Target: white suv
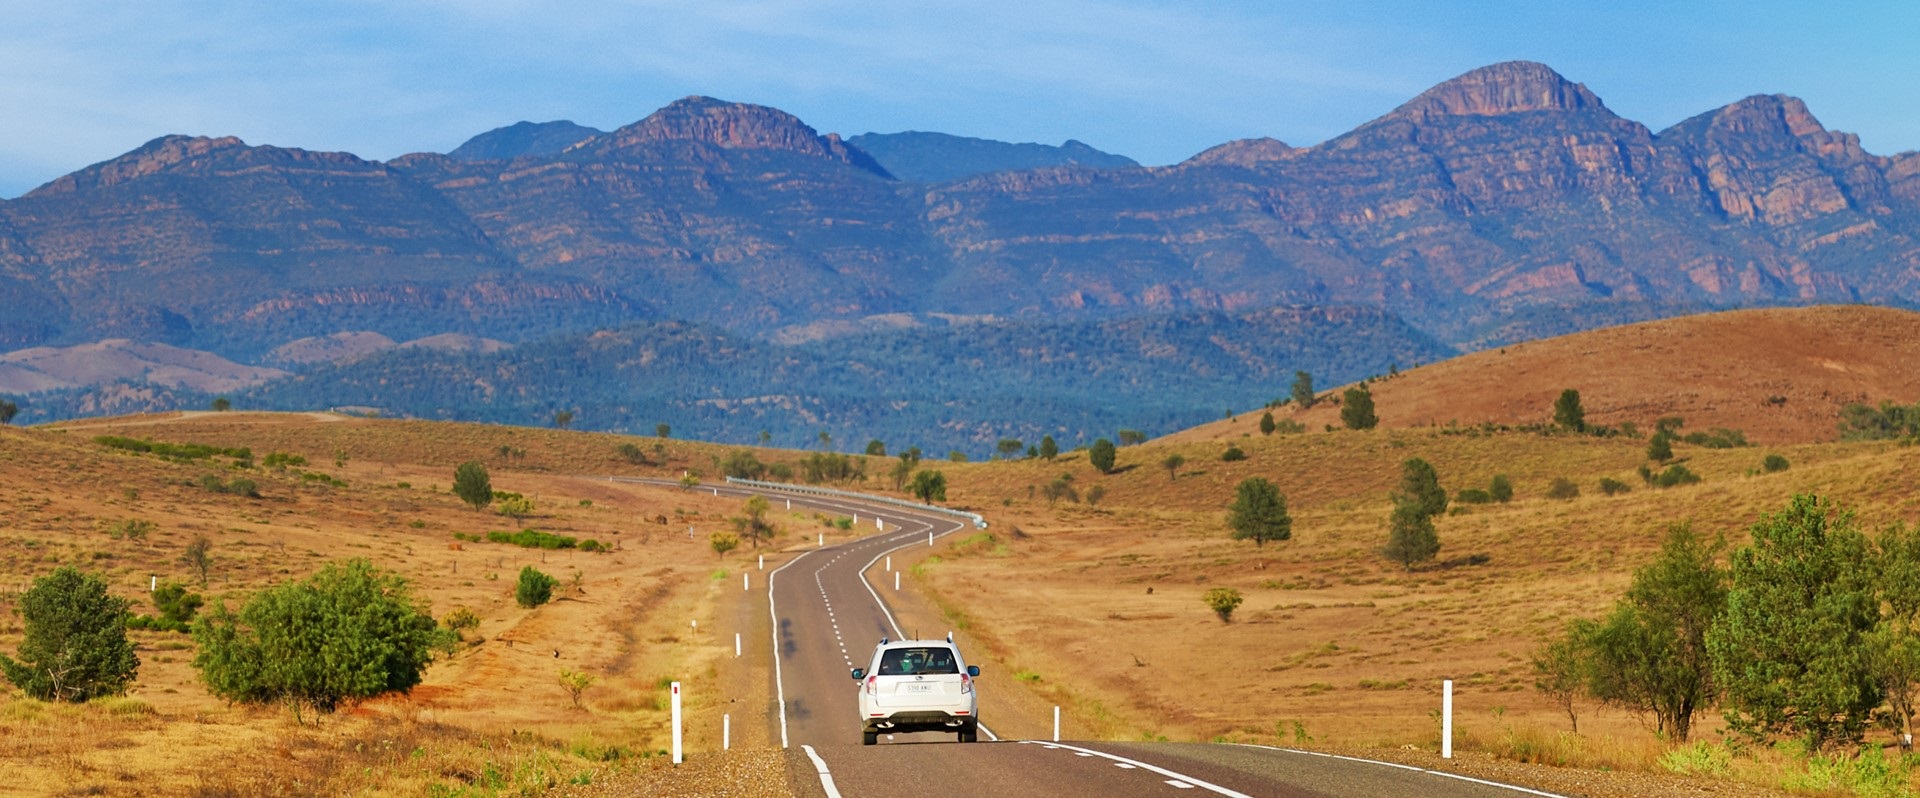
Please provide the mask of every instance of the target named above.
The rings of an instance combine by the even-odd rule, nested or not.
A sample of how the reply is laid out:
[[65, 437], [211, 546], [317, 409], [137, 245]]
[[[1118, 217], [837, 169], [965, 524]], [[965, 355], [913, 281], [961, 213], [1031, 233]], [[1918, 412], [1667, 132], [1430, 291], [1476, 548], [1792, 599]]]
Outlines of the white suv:
[[880, 733], [939, 731], [957, 732], [959, 742], [976, 742], [978, 734], [978, 708], [975, 684], [980, 668], [966, 665], [950, 635], [945, 641], [914, 640], [890, 642], [884, 637], [875, 649], [869, 667], [852, 669], [852, 678], [860, 683], [859, 705], [863, 745], [875, 745]]

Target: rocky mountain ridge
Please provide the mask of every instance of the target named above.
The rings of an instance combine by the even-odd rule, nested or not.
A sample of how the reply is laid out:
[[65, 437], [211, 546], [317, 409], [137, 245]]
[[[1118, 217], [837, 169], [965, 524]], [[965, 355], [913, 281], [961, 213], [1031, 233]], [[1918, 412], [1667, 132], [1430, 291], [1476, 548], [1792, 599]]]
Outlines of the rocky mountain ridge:
[[290, 341], [357, 330], [405, 341], [449, 332], [517, 343], [647, 320], [687, 320], [752, 335], [870, 330], [896, 318], [1104, 319], [1163, 313], [1244, 313], [1277, 306], [1365, 306], [1398, 318], [1449, 346], [1466, 350], [1628, 321], [1715, 308], [1843, 302], [1920, 305], [1920, 154], [1872, 155], [1850, 134], [1826, 130], [1797, 98], [1757, 94], [1656, 132], [1613, 113], [1592, 91], [1538, 63], [1493, 64], [1442, 83], [1346, 134], [1306, 148], [1264, 138], [1223, 144], [1173, 167], [1103, 168], [1077, 163], [971, 175], [942, 183], [901, 180], [861, 147], [773, 108], [691, 96], [610, 133], [576, 126], [509, 128], [459, 157], [424, 152], [383, 162], [213, 138], [165, 137], [0, 205], [0, 348], [125, 338], [203, 348], [232, 359], [253, 360]]

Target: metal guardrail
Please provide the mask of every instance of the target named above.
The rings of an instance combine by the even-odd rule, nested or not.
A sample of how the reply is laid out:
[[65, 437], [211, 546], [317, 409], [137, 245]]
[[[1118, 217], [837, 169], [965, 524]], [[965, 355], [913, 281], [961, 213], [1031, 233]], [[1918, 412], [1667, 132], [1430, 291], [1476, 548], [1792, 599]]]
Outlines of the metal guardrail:
[[770, 490], [784, 491], [800, 494], [844, 498], [891, 505], [908, 509], [938, 513], [968, 519], [979, 529], [988, 529], [988, 522], [978, 513], [955, 510], [934, 505], [875, 495], [802, 485], [735, 478], [730, 476], [725, 478], [727, 483]]

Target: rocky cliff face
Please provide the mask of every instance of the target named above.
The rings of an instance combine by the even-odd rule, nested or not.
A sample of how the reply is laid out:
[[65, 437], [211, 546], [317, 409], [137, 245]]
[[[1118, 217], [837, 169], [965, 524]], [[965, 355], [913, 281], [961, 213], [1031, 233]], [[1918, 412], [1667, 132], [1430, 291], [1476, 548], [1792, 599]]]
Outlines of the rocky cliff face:
[[1589, 90], [1536, 63], [1487, 66], [1441, 84], [1354, 131], [1309, 148], [1264, 139], [1226, 143], [1175, 167], [1107, 169], [1078, 164], [980, 174], [936, 184], [897, 180], [864, 151], [776, 109], [696, 97], [678, 101], [631, 125], [559, 148], [477, 160], [422, 153], [379, 164], [344, 154], [249, 146], [234, 139], [167, 137], [0, 205], [0, 301], [23, 310], [0, 320], [0, 344], [93, 340], [106, 334], [182, 342], [242, 355], [308, 336], [363, 329], [403, 340], [450, 331], [514, 341], [641, 318], [689, 319], [752, 332], [893, 313], [1097, 317], [1148, 312], [1245, 311], [1279, 305], [1362, 305], [1391, 311], [1451, 345], [1475, 347], [1688, 308], [1841, 301], [1920, 304], [1920, 156], [1867, 154], [1852, 135], [1826, 130], [1798, 99], [1756, 95], [1657, 133], [1613, 113]]

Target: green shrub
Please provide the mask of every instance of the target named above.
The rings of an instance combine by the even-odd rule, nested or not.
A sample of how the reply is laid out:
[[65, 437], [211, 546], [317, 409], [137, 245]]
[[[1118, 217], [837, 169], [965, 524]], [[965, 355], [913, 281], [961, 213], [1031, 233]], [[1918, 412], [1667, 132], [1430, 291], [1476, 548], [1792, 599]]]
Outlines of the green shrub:
[[1243, 450], [1236, 446], [1231, 446], [1221, 454], [1221, 460], [1227, 462], [1243, 461], [1248, 458]]
[[1562, 500], [1569, 500], [1577, 497], [1581, 494], [1578, 485], [1571, 480], [1564, 477], [1556, 477], [1552, 482], [1546, 494], [1550, 498]]
[[341, 702], [408, 690], [417, 685], [436, 652], [451, 649], [456, 635], [440, 627], [412, 595], [408, 583], [398, 575], [374, 568], [367, 560], [357, 559], [328, 565], [306, 580], [274, 586], [255, 594], [236, 615], [219, 601], [192, 631], [200, 650], [191, 662], [212, 694], [234, 702], [253, 704], [283, 702], [325, 713], [334, 711]]
[[511, 544], [525, 548], [534, 548], [547, 550], [570, 549], [578, 548], [580, 544], [579, 540], [571, 536], [557, 535], [529, 528], [516, 532], [491, 531], [487, 533], [486, 539], [490, 542]]
[[1488, 491], [1489, 495], [1494, 501], [1502, 503], [1510, 502], [1513, 496], [1513, 490], [1509, 478], [1503, 474], [1497, 474], [1492, 479]]
[[112, 539], [145, 540], [158, 526], [152, 521], [144, 519], [124, 519], [107, 526], [106, 531]]
[[1775, 473], [1785, 471], [1790, 467], [1790, 463], [1784, 456], [1777, 454], [1767, 454], [1763, 461], [1763, 470], [1767, 473]]
[[126, 451], [151, 454], [167, 459], [181, 461], [210, 459], [215, 456], [223, 456], [242, 461], [252, 461], [251, 449], [214, 447], [200, 444], [178, 444], [115, 436], [99, 436], [93, 439], [96, 444]]
[[198, 486], [211, 492], [235, 495], [251, 498], [260, 498], [256, 483], [250, 479], [242, 478], [236, 478], [230, 481], [224, 481], [219, 476], [212, 474], [205, 474], [199, 479]]
[[1627, 493], [1631, 491], [1631, 487], [1628, 483], [1608, 477], [1604, 477], [1599, 480], [1599, 489], [1604, 495], [1611, 496]]
[[1706, 432], [1693, 432], [1687, 434], [1681, 439], [1689, 444], [1714, 449], [1723, 449], [1745, 447], [1749, 445], [1742, 431], [1724, 428], [1713, 428]]
[[83, 702], [97, 697], [122, 693], [133, 681], [140, 662], [125, 634], [130, 601], [109, 594], [105, 581], [67, 566], [35, 580], [16, 605], [26, 627], [17, 660], [0, 654], [0, 670], [10, 682], [34, 699]]
[[[184, 625], [192, 621], [196, 613], [205, 603], [204, 597], [199, 594], [190, 592], [185, 585], [170, 580], [158, 585], [152, 593], [152, 600], [164, 619]], [[177, 631], [186, 631], [183, 627]]]
[[1211, 588], [1203, 597], [1203, 602], [1225, 623], [1230, 623], [1232, 614], [1243, 602], [1243, 597], [1237, 589], [1226, 587]]
[[1456, 502], [1463, 504], [1486, 504], [1495, 501], [1488, 491], [1475, 488], [1468, 488], [1458, 492], [1456, 496]]
[[530, 566], [526, 566], [521, 571], [515, 593], [516, 602], [523, 608], [534, 608], [549, 602], [552, 596], [553, 588], [559, 584], [558, 580]]
[[283, 470], [288, 467], [306, 466], [308, 462], [304, 456], [276, 451], [265, 456], [261, 462], [264, 467], [276, 470]]
[[1653, 476], [1650, 483], [1655, 487], [1664, 488], [1694, 484], [1700, 482], [1700, 478], [1683, 465], [1676, 464]]
[[533, 501], [517, 494], [497, 499], [496, 511], [502, 515], [514, 518], [524, 518], [533, 514], [535, 509]]

